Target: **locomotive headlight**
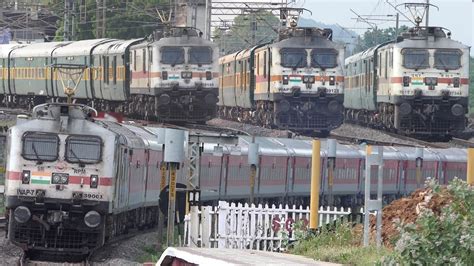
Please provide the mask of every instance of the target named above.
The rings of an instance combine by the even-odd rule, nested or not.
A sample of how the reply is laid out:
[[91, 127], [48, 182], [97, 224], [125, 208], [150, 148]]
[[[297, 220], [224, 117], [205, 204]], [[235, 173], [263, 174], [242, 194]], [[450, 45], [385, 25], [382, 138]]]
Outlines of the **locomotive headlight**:
[[460, 79], [459, 77], [455, 77], [454, 79], [453, 77], [452, 83], [453, 81], [453, 85], [455, 88], [459, 88], [460, 86]]
[[303, 83], [308, 83], [309, 81], [309, 76], [304, 76], [303, 79]]
[[425, 77], [424, 80], [426, 85], [431, 86], [436, 86], [438, 83], [438, 79], [435, 77]]
[[22, 184], [28, 184], [30, 183], [31, 173], [29, 170], [23, 170], [22, 175]]
[[215, 104], [217, 101], [218, 103], [218, 101], [217, 97], [213, 94], [212, 93], [208, 93], [205, 97], [204, 99], [207, 105], [208, 104]]
[[168, 78], [168, 72], [167, 71], [163, 71], [161, 74], [162, 81], [163, 80], [167, 80]]
[[335, 79], [336, 81], [335, 76], [330, 76], [329, 79], [329, 85], [335, 85]]
[[92, 211], [94, 210], [87, 212], [85, 216], [84, 215], [84, 220], [85, 224], [89, 227], [94, 228], [100, 225], [101, 221], [101, 217], [99, 213], [96, 211]]
[[314, 76], [310, 76], [309, 79], [309, 83], [315, 83], [315, 77]]
[[19, 206], [14, 210], [13, 214], [15, 221], [19, 223], [26, 223], [31, 217], [31, 213], [29, 209], [27, 207], [23, 206]]
[[69, 179], [69, 175], [66, 173], [53, 173], [52, 176], [52, 184], [68, 184]]
[[192, 72], [187, 71], [183, 71], [182, 73], [181, 71], [181, 77], [184, 79], [188, 79], [192, 78]]
[[451, 111], [454, 116], [459, 116], [464, 115], [464, 107], [460, 104], [455, 104], [451, 107]]
[[212, 72], [211, 71], [207, 71], [206, 74], [206, 80], [211, 80], [212, 78]]
[[411, 82], [411, 78], [408, 76], [403, 76], [403, 85], [404, 87], [408, 87], [409, 86]]
[[283, 85], [288, 85], [289, 83], [289, 77], [287, 75], [283, 75], [282, 78]]
[[98, 175], [91, 175], [90, 178], [90, 188], [97, 188], [98, 186], [99, 179]]

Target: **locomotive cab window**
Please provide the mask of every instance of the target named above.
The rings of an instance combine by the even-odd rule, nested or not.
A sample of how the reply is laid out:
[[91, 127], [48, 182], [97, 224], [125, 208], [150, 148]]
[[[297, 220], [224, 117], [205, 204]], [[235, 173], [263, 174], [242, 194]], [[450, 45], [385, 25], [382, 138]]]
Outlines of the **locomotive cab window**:
[[71, 163], [78, 163], [85, 164], [98, 163], [101, 159], [101, 154], [102, 142], [100, 138], [96, 136], [69, 136], [66, 140], [66, 160]]
[[53, 134], [38, 132], [27, 132], [23, 137], [22, 157], [27, 160], [40, 161], [56, 161], [58, 158], [59, 142], [59, 138], [57, 135]]
[[189, 56], [188, 60], [189, 64], [198, 64], [196, 65], [211, 64], [212, 62], [212, 49], [209, 47], [191, 47], [189, 50]]
[[284, 48], [280, 50], [281, 58], [281, 64], [283, 67], [292, 68], [299, 68], [306, 67], [307, 65], [307, 60], [306, 62], [307, 55], [306, 51], [304, 49], [288, 48]]
[[169, 64], [173, 66], [177, 64], [183, 64], [185, 60], [184, 55], [184, 49], [180, 47], [163, 47], [161, 50], [161, 63], [165, 64]]
[[337, 54], [336, 50], [330, 49], [313, 49], [311, 52], [311, 67], [319, 68], [324, 69], [329, 68], [333, 68], [337, 66]]
[[429, 66], [429, 53], [427, 50], [423, 49], [405, 49], [402, 51], [403, 57], [403, 65], [405, 68], [412, 69], [421, 69], [428, 68]]
[[436, 69], [447, 70], [455, 70], [460, 68], [461, 66], [461, 56], [462, 52], [458, 50], [436, 50], [434, 54], [434, 62], [435, 62], [434, 66]]

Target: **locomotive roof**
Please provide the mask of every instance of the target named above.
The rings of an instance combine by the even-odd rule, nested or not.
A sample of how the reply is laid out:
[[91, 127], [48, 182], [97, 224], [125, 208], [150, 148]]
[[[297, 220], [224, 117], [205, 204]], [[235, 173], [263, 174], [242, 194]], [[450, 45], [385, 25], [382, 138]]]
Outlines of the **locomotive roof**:
[[137, 134], [125, 126], [125, 125], [114, 122], [108, 121], [101, 121], [98, 123], [102, 123], [106, 128], [115, 133], [119, 136], [119, 140], [121, 144], [127, 144], [129, 147], [134, 148], [142, 149], [146, 148], [146, 145], [143, 139], [143, 137]]
[[52, 52], [56, 49], [60, 47], [65, 46], [71, 43], [72, 42], [47, 42], [43, 43], [34, 43], [27, 46], [16, 49], [12, 51], [11, 56], [12, 57], [50, 57]]
[[92, 50], [98, 45], [108, 42], [110, 42], [114, 40], [115, 39], [94, 39], [90, 40], [85, 40], [72, 42], [72, 43], [68, 45], [57, 49], [53, 52], [53, 56], [57, 57], [58, 56], [71, 56], [90, 55]]
[[157, 136], [153, 134], [149, 131], [144, 128], [139, 126], [129, 125], [124, 125], [124, 126], [138, 135], [144, 140], [147, 145], [147, 148], [149, 148], [153, 150], [161, 150], [162, 144], [157, 143]]
[[94, 55], [99, 54], [113, 54], [124, 53], [127, 48], [128, 48], [135, 43], [139, 42], [143, 40], [143, 38], [139, 38], [141, 39], [123, 40], [115, 40], [113, 41], [100, 44], [95, 48], [94, 47], [93, 53]]
[[25, 44], [4, 44], [0, 45], [0, 58], [7, 58], [12, 50], [26, 46], [28, 46]]
[[[312, 144], [311, 140], [292, 139], [282, 138], [276, 138], [256, 137], [255, 142], [259, 144], [259, 154], [270, 156], [287, 156], [312, 157]], [[429, 161], [466, 162], [467, 153], [466, 149], [451, 148], [449, 149], [424, 149], [423, 159]], [[407, 160], [414, 161], [416, 158], [415, 147], [405, 147], [383, 146], [384, 160]], [[365, 159], [365, 146], [359, 145], [348, 145], [337, 143], [337, 157], [342, 158], [354, 158]], [[223, 149], [223, 154], [233, 154], [237, 149], [241, 155], [246, 156], [248, 152], [248, 146], [252, 141], [252, 137], [248, 136], [240, 136], [238, 148], [233, 145], [219, 144]], [[213, 153], [217, 143], [206, 143], [204, 146], [206, 153]], [[321, 156], [327, 157], [327, 142], [323, 139], [321, 142]]]

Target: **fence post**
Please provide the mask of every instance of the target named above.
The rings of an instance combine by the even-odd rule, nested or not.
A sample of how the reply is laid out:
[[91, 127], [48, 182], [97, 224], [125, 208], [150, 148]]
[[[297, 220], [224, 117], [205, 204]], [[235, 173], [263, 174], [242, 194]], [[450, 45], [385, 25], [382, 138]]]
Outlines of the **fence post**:
[[199, 242], [198, 244], [199, 236], [199, 229], [200, 225], [199, 216], [199, 210], [197, 206], [193, 206], [191, 207], [190, 216], [191, 220], [190, 221], [190, 247], [199, 247]]
[[226, 221], [228, 214], [228, 208], [229, 206], [227, 202], [223, 201], [219, 201], [219, 206], [217, 210], [216, 209], [216, 213], [218, 220], [218, 232], [217, 236], [218, 240], [218, 244], [217, 247], [220, 248], [225, 248], [226, 246], [226, 241], [227, 237], [226, 232], [226, 228], [227, 224]]
[[202, 206], [201, 215], [202, 230], [201, 233], [201, 247], [206, 248], [210, 247], [211, 245], [210, 246], [211, 227], [212, 226], [210, 214], [210, 209], [213, 207], [207, 206], [203, 207]]

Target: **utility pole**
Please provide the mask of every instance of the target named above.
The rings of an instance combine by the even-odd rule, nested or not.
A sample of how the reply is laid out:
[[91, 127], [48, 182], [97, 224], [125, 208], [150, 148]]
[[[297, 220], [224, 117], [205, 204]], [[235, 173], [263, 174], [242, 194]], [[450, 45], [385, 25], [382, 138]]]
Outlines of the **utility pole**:
[[430, 26], [429, 25], [429, 12], [430, 4], [430, 0], [426, 0], [426, 27]]
[[64, 16], [63, 35], [63, 40], [65, 41], [69, 41], [70, 39], [70, 33], [69, 31], [70, 27], [70, 23], [69, 19], [70, 15], [70, 0], [65, 0], [64, 3]]
[[97, 4], [96, 13], [96, 38], [104, 38], [105, 36], [106, 22], [106, 0], [96, 0], [96, 6]]

